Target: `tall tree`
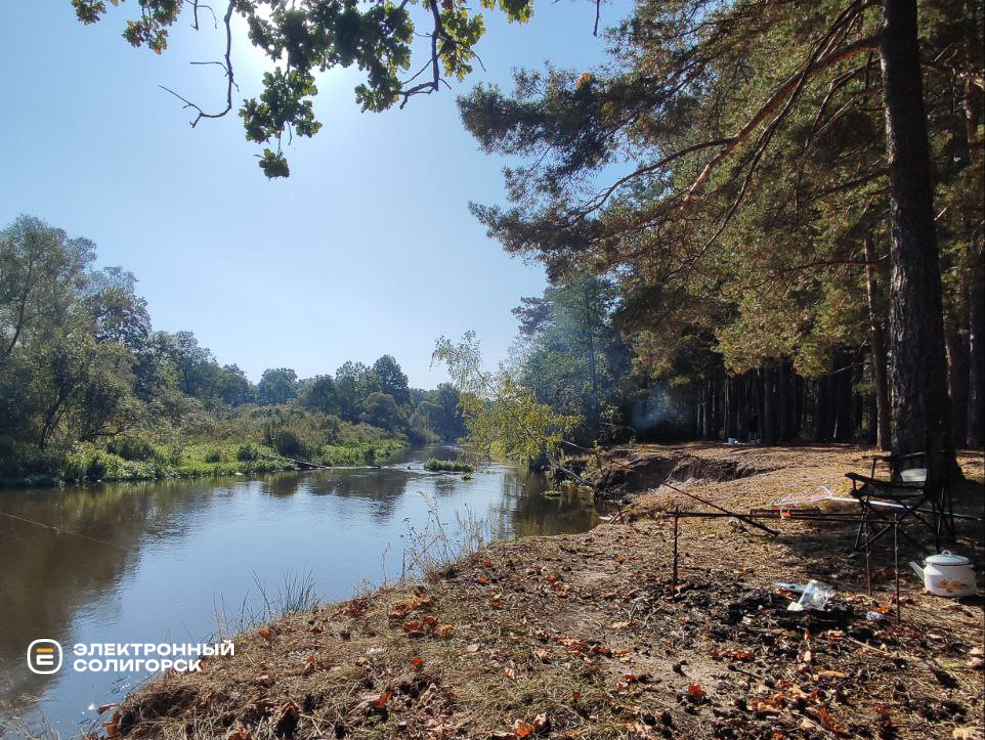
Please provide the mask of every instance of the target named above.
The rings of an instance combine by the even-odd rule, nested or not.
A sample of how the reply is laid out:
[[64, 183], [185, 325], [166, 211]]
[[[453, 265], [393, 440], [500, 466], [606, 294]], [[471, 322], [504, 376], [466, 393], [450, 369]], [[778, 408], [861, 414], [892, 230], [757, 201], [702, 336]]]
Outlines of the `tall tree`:
[[264, 371], [256, 391], [258, 404], [267, 405], [275, 405], [287, 403], [297, 395], [297, 377], [295, 371], [289, 368], [272, 368]]
[[942, 288], [932, 189], [926, 114], [923, 101], [916, 0], [883, 0], [885, 22], [880, 48], [886, 116], [886, 142], [890, 185], [892, 284], [890, 338], [893, 399], [892, 450], [897, 454], [927, 451], [931, 478], [940, 483], [958, 472], [952, 443], [943, 324]]
[[384, 355], [375, 362], [371, 370], [374, 380], [375, 389], [391, 396], [399, 405], [406, 406], [410, 401], [410, 394], [407, 377], [403, 372], [398, 362], [390, 355]]

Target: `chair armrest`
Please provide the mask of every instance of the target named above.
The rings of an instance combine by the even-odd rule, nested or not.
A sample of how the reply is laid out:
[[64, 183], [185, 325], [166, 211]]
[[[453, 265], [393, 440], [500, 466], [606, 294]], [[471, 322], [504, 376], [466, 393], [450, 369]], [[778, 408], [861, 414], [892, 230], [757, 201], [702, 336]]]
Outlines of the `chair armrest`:
[[927, 453], [922, 451], [916, 452], [899, 455], [892, 456], [893, 460], [900, 461], [908, 460], [916, 458], [923, 458], [927, 457]]
[[891, 454], [881, 454], [868, 456], [870, 459], [887, 462], [901, 461], [921, 457], [926, 457], [927, 453], [922, 451], [899, 455]]
[[845, 477], [851, 480], [872, 486], [876, 488], [887, 489], [885, 488], [904, 490], [918, 490], [923, 488], [924, 483], [914, 482], [896, 482], [888, 480], [875, 478], [855, 473], [846, 473]]

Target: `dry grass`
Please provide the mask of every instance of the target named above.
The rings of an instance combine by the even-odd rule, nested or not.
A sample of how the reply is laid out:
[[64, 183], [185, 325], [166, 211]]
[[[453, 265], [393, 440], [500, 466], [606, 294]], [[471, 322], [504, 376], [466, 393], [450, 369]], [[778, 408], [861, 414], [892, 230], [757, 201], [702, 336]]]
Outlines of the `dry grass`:
[[[424, 585], [380, 589], [367, 597], [281, 619], [237, 638], [235, 657], [209, 659], [204, 673], [169, 676], [129, 697], [111, 730], [133, 737], [251, 740], [282, 738], [408, 738], [415, 740], [540, 737], [602, 739], [619, 738], [951, 738], [960, 727], [981, 733], [984, 677], [971, 652], [982, 643], [982, 601], [948, 602], [922, 593], [914, 576], [903, 574], [903, 623], [865, 621], [868, 609], [892, 607], [892, 571], [885, 548], [876, 552], [877, 591], [868, 597], [860, 561], [851, 556], [852, 528], [841, 524], [783, 522], [779, 538], [734, 528], [727, 520], [684, 520], [681, 524], [681, 588], [670, 589], [671, 531], [667, 520], [642, 518], [630, 524], [605, 524], [588, 533], [494, 544], [463, 559]], [[725, 448], [727, 455], [761, 455], [748, 466], [777, 469], [733, 481], [688, 484], [716, 502], [750, 509], [807, 486], [834, 485], [846, 470], [865, 470], [862, 448], [803, 448], [768, 451]], [[775, 591], [774, 581], [804, 581], [812, 576], [835, 584], [838, 594], [837, 624], [798, 620], [784, 612], [789, 595]], [[666, 490], [641, 495], [633, 509], [637, 518], [674, 503]], [[963, 527], [960, 548], [982, 562], [981, 529]], [[689, 455], [722, 456], [723, 447], [687, 446]], [[982, 487], [965, 490], [981, 511]], [[964, 460], [981, 470], [981, 455]]]

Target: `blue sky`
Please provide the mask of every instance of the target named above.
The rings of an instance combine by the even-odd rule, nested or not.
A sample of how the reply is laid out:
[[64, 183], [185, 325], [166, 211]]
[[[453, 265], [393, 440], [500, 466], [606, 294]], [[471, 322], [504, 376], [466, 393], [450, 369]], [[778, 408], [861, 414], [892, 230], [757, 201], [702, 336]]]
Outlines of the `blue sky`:
[[[224, 88], [220, 68], [189, 66], [188, 61], [218, 58], [222, 40], [217, 31], [192, 33], [187, 17], [173, 30], [170, 49], [162, 56], [131, 48], [119, 35], [126, 17], [137, 5], [128, 2], [91, 28], [76, 22], [69, 0], [9, 3], [0, 30], [0, 97], [3, 101], [4, 178], [0, 178], [0, 223], [26, 212], [97, 243], [100, 265], [121, 265], [135, 273], [157, 330], [191, 329], [222, 363], [238, 363], [255, 381], [266, 367], [292, 366], [301, 377], [333, 371], [348, 358], [369, 363], [384, 353], [394, 354], [415, 386], [432, 387], [446, 375], [428, 366], [435, 338], [476, 330], [489, 363], [504, 359], [517, 330], [510, 312], [522, 296], [538, 295], [545, 285], [541, 268], [507, 256], [467, 211], [468, 200], [489, 203], [502, 201], [501, 158], [484, 156], [458, 119], [454, 98], [482, 80], [509, 88], [513, 67], [540, 67], [548, 58], [556, 66], [584, 71], [603, 60], [604, 41], [593, 37], [594, 5], [588, 2], [536, 3], [532, 22], [510, 26], [499, 13], [485, 12], [488, 33], [477, 49], [486, 67], [449, 92], [415, 98], [404, 110], [362, 114], [352, 98], [356, 73], [338, 70], [320, 76], [316, 113], [325, 126], [314, 139], [297, 140], [287, 152], [293, 171], [289, 180], [268, 182], [256, 165], [257, 147], [245, 141], [238, 115], [202, 123], [193, 131], [179, 102], [156, 87], [162, 84], [201, 104], [221, 107]], [[255, 90], [264, 62], [241, 34], [233, 63], [244, 94]], [[603, 6], [603, 23], [616, 23], [620, 6]]]

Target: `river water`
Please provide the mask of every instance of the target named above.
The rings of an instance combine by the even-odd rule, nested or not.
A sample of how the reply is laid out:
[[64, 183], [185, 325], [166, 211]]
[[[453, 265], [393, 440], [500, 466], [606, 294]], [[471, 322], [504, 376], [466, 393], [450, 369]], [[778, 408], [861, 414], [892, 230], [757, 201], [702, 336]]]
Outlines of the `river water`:
[[[442, 522], [452, 546], [479, 521], [486, 536], [499, 539], [530, 535], [585, 531], [595, 525], [598, 516], [589, 500], [544, 497], [544, 479], [509, 465], [491, 463], [480, 466], [470, 480], [460, 475], [426, 473], [422, 462], [429, 456], [454, 457], [454, 449], [433, 447], [406, 450], [377, 469], [343, 469], [282, 474], [256, 479], [239, 478], [96, 485], [55, 490], [0, 490], [0, 737], [16, 738], [24, 720], [37, 729], [42, 723], [68, 738], [98, 722], [95, 707], [119, 700], [145, 676], [73, 670], [73, 645], [81, 643], [198, 643], [260, 618], [299, 582], [309, 583], [319, 601], [351, 599], [363, 587], [400, 577], [408, 545], [436, 533], [435, 520]], [[37, 639], [57, 640], [64, 649], [64, 666], [54, 675], [37, 675], [27, 668], [27, 647]]]

